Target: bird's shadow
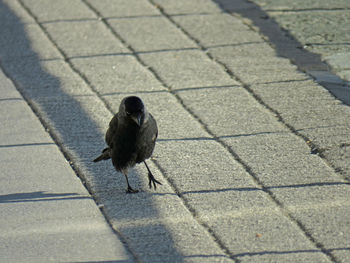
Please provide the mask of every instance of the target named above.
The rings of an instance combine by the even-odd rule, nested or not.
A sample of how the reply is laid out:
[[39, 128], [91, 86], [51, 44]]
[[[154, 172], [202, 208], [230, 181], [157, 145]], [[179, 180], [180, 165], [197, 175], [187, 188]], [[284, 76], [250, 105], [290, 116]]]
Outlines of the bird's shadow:
[[83, 196], [77, 193], [51, 193], [43, 191], [36, 191], [34, 192], [17, 193], [0, 195], [0, 203], [11, 203], [32, 202], [36, 202], [57, 201], [69, 200], [82, 199], [92, 199], [92, 197], [90, 196]]

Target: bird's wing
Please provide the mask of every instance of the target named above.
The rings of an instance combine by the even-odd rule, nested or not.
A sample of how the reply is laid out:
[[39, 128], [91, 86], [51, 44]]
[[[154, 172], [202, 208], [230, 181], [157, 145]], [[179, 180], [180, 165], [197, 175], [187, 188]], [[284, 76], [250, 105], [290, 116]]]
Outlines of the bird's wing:
[[112, 119], [109, 124], [109, 128], [107, 130], [105, 137], [106, 142], [109, 147], [112, 148], [113, 140], [113, 135], [116, 133], [118, 125], [118, 112], [117, 115], [116, 113]]
[[158, 130], [156, 121], [153, 116], [149, 113], [149, 122], [150, 130], [151, 130], [153, 134], [152, 137], [152, 141], [155, 142], [158, 136]]

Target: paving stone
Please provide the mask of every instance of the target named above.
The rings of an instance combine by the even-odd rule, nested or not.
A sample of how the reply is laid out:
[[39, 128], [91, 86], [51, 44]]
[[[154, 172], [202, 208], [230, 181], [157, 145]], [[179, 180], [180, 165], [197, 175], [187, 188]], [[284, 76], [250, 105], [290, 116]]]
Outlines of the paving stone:
[[129, 53], [128, 49], [123, 46], [102, 23], [101, 21], [95, 20], [91, 21], [73, 21], [67, 22], [47, 23], [43, 25], [58, 46], [68, 57], [85, 56], [91, 56], [103, 54], [110, 54]]
[[347, 201], [340, 204], [324, 206], [321, 210], [318, 207], [305, 209], [295, 212], [295, 217], [303, 219], [303, 223], [312, 236], [324, 244], [327, 249], [341, 262], [345, 262], [349, 260], [350, 255], [348, 249], [349, 231], [348, 233], [349, 217], [349, 205], [348, 201]]
[[338, 73], [340, 77], [344, 79], [345, 80], [350, 82], [350, 70], [343, 70]]
[[319, 45], [315, 44], [317, 45], [310, 44], [312, 45], [307, 45], [306, 48], [308, 50], [311, 52], [318, 54], [322, 54], [325, 57], [327, 57], [333, 54], [344, 52], [350, 53], [350, 46], [349, 46], [346, 41], [345, 43], [325, 44], [324, 46], [323, 44]]
[[[161, 167], [174, 170], [169, 177], [171, 181], [183, 195], [208, 196], [212, 193], [216, 193], [225, 195], [226, 192], [238, 193], [248, 191], [259, 192], [260, 189], [255, 185], [251, 177], [246, 173], [241, 165], [235, 161], [233, 157], [216, 142], [209, 137], [195, 138], [188, 137], [183, 139], [176, 140], [175, 143], [170, 140], [164, 140], [160, 139], [158, 143], [155, 158]], [[203, 198], [204, 203], [209, 198]]]
[[235, 45], [245, 43], [253, 43], [262, 41], [260, 35], [252, 31], [240, 20], [228, 14], [209, 14], [207, 15], [198, 15], [178, 16], [172, 17], [176, 22], [196, 39], [205, 47], [219, 46], [224, 45]]
[[[122, 95], [126, 96], [136, 92], [153, 93], [157, 94], [157, 92], [166, 92], [166, 89], [155, 78], [149, 71], [149, 70], [138, 63], [134, 56], [128, 55], [118, 55], [116, 56], [109, 56], [73, 59], [71, 61], [76, 68], [85, 76], [93, 86], [95, 90], [99, 92], [102, 96], [115, 95]], [[116, 110], [118, 110], [119, 103], [114, 105]]]
[[[246, 191], [243, 189], [235, 191], [234, 189], [226, 191], [214, 190], [206, 192], [201, 192], [185, 194], [184, 197], [188, 204], [193, 208], [197, 215], [203, 220], [208, 220], [208, 223], [212, 218], [229, 217], [239, 217], [243, 215], [248, 214], [263, 206], [265, 210], [275, 209], [276, 207], [264, 192], [258, 189], [255, 191], [251, 191], [248, 186]], [[248, 204], [246, 200], [251, 200]]]
[[181, 0], [177, 1], [165, 0], [154, 0], [155, 3], [163, 9], [169, 14], [190, 14], [211, 13], [220, 13], [221, 9], [212, 1], [208, 0], [195, 0], [191, 1]]
[[[324, 180], [320, 179], [319, 182], [294, 185], [289, 185], [278, 187], [270, 187], [271, 190], [276, 197], [284, 206], [293, 210], [298, 210], [311, 209], [316, 206], [321, 212], [324, 208], [333, 203], [341, 203], [347, 200], [347, 197], [350, 186], [341, 178], [333, 174], [330, 174], [328, 180]], [[324, 204], [321, 206], [318, 204]]]
[[27, 12], [27, 11], [22, 8], [19, 2], [10, 0], [3, 0], [1, 4], [0, 15], [2, 18], [2, 24], [5, 25], [9, 26], [12, 24], [20, 24], [35, 23], [35, 21]]
[[13, 60], [17, 58], [30, 56], [33, 57], [37, 57], [40, 59], [54, 59], [61, 58], [60, 55], [41, 30], [38, 25], [30, 24], [11, 23], [7, 26], [3, 28], [3, 31], [0, 37], [0, 41], [1, 49], [0, 53], [2, 60]]
[[24, 101], [23, 97], [20, 94], [16, 89], [13, 89], [13, 83], [1, 72], [2, 74], [0, 75], [1, 79], [0, 94], [0, 101], [4, 101], [5, 104], [6, 102], [7, 101], [12, 101], [10, 100], [17, 101]]
[[[336, 74], [342, 78], [347, 78], [341, 73], [344, 68], [335, 69], [332, 64], [323, 63], [322, 60], [337, 54], [345, 53], [350, 51], [350, 46], [346, 44], [349, 41], [343, 41], [347, 34], [340, 32], [347, 29], [346, 18], [349, 3], [344, 0], [330, 2], [324, 1], [319, 1], [307, 4], [296, 1], [290, 4], [283, 0], [262, 1], [258, 0], [250, 2], [251, 6], [241, 10], [240, 6], [245, 3], [241, 1], [232, 2], [223, 0], [216, 0], [216, 2], [226, 10], [236, 13], [244, 17], [246, 22], [267, 36], [269, 40], [275, 46], [277, 53], [290, 59], [302, 70], [312, 75], [312, 71], [325, 71], [334, 76]], [[349, 106], [349, 93], [347, 87], [348, 83], [337, 85], [319, 82], [334, 95]], [[334, 30], [339, 25], [341, 25], [341, 30]]]
[[[199, 262], [332, 262], [318, 247], [322, 246], [340, 262], [348, 262], [348, 202], [349, 185], [347, 180], [349, 125], [348, 107], [342, 104], [293, 64], [289, 55], [302, 56], [301, 47], [323, 54], [346, 53], [346, 10], [308, 10], [293, 12], [260, 11], [254, 2], [217, 0], [175, 1], [121, 1], [103, 0], [35, 2], [31, 0], [12, 1], [5, 4], [0, 4], [0, 22], [8, 28], [0, 39], [5, 47], [0, 51], [1, 65], [16, 84], [65, 152], [66, 160], [40, 125], [44, 137], [37, 137], [29, 115], [21, 112], [26, 105], [19, 95], [1, 85], [0, 106], [3, 112], [22, 115], [17, 118], [2, 117], [5, 127], [2, 132], [8, 140], [1, 139], [1, 163], [6, 164], [3, 188], [12, 192], [0, 198], [6, 210], [6, 216], [1, 223], [6, 231], [6, 262], [47, 262], [35, 257], [34, 251], [54, 261], [62, 254], [60, 260], [85, 262], [98, 261], [133, 260], [101, 216], [100, 212], [69, 165], [80, 174], [116, 232], [122, 236], [138, 262], [180, 261]], [[141, 191], [136, 195], [126, 195], [125, 178], [113, 168], [110, 161], [96, 164], [92, 161], [105, 146], [104, 135], [113, 114], [117, 111], [122, 98], [132, 94], [141, 97], [158, 122], [159, 138], [153, 157], [148, 163], [156, 178], [163, 183], [156, 191], [148, 188], [147, 172], [143, 164], [130, 170], [130, 183]], [[271, 38], [278, 25], [268, 27], [265, 31], [259, 26], [262, 21], [273, 21], [267, 16], [280, 19], [293, 30], [299, 30], [295, 36], [310, 41], [299, 46], [285, 39], [285, 34]], [[309, 70], [329, 72], [324, 81], [327, 85], [346, 85], [345, 81], [335, 77], [308, 52], [303, 61]], [[322, 154], [312, 154], [309, 144], [290, 130], [310, 138]], [[331, 8], [343, 6], [343, 0], [336, 4], [320, 2], [312, 4], [312, 8]], [[41, 23], [50, 38], [19, 3], [23, 3]], [[28, 133], [17, 140], [10, 131], [24, 131]], [[330, 35], [327, 30], [336, 28], [336, 23], [343, 25], [342, 30]], [[285, 0], [276, 0], [276, 9], [284, 8]], [[49, 252], [62, 238], [57, 254]], [[88, 247], [74, 238], [90, 240]], [[105, 20], [126, 44], [105, 25]], [[22, 180], [23, 170], [33, 173]], [[128, 45], [137, 52], [137, 58], [132, 55]], [[283, 50], [291, 50], [286, 57], [281, 57]], [[64, 52], [68, 60], [62, 58], [57, 48]], [[344, 63], [337, 58], [340, 73]], [[27, 129], [12, 129], [18, 123]], [[336, 38], [335, 45], [323, 41]], [[34, 176], [41, 176], [40, 184], [34, 181]], [[60, 158], [50, 158], [54, 150]], [[314, 23], [323, 25], [313, 31]], [[191, 38], [196, 39], [204, 48], [199, 47]], [[12, 213], [17, 216], [15, 221], [10, 220]], [[82, 247], [88, 248], [89, 253], [84, 253]], [[305, 2], [297, 6], [304, 9]], [[30, 217], [24, 218], [27, 209]], [[233, 13], [228, 15], [221, 8]], [[50, 172], [50, 165], [57, 168]], [[87, 213], [93, 208], [93, 216]], [[27, 223], [19, 225], [25, 218]]]
[[1, 243], [6, 245], [0, 247], [1, 262], [23, 262], [74, 261], [78, 262], [87, 261], [97, 261], [122, 260], [126, 262], [133, 262], [121, 241], [115, 235], [101, 214], [93, 199], [86, 190], [57, 146], [48, 135], [39, 121], [28, 106], [20, 97], [14, 86], [13, 86], [0, 71], [0, 80], [4, 89], [11, 89], [11, 97], [17, 100], [0, 100], [0, 106], [8, 108], [2, 112], [3, 124], [6, 131], [12, 131], [11, 135], [1, 133], [0, 162], [2, 169], [0, 177], [0, 202], [2, 213], [0, 221]]
[[146, 62], [147, 65], [151, 66], [172, 89], [176, 89], [200, 87], [222, 86], [231, 85], [239, 85], [238, 82], [229, 77], [222, 69], [220, 66], [212, 61], [205, 55], [202, 52], [195, 50], [188, 51], [166, 52], [158, 53], [140, 54], [141, 59]]
[[[125, 194], [125, 190], [110, 189], [99, 192], [100, 200], [104, 205], [109, 219], [118, 231], [130, 241], [131, 247], [144, 262], [160, 262], [163, 260], [179, 260], [183, 258], [190, 258], [194, 262], [206, 260], [209, 262], [233, 262], [221, 250], [208, 233], [206, 229], [195, 220], [187, 209], [153, 164], [149, 163], [155, 177], [163, 183], [162, 187], [157, 188], [157, 193], [152, 190], [148, 190], [146, 174], [142, 175], [132, 174], [140, 177], [136, 186], [144, 190], [137, 195], [130, 196]], [[125, 185], [125, 179], [121, 176], [117, 179], [122, 179]], [[132, 178], [135, 186], [135, 178]]]
[[97, 9], [100, 14], [105, 18], [110, 17], [127, 17], [140, 16], [138, 17], [146, 16], [150, 16], [161, 15], [156, 8], [146, 1], [132, 0], [124, 1], [126, 0], [87, 0], [87, 2]]
[[[288, 13], [278, 14], [280, 13], [271, 14], [276, 21], [283, 27], [290, 31], [301, 43], [315, 45], [324, 43], [328, 43], [330, 38], [336, 39], [335, 43], [344, 43], [349, 42], [350, 38], [346, 33], [347, 29], [346, 22], [349, 18], [349, 12], [340, 10], [341, 11], [334, 11], [330, 12], [318, 11]], [[332, 43], [328, 44], [332, 46]]]
[[325, 164], [323, 160], [316, 155], [310, 154], [310, 149], [304, 141], [294, 135], [287, 133], [281, 133], [279, 134], [265, 134], [247, 137], [227, 138], [223, 139], [252, 170], [263, 184], [268, 187], [276, 188], [291, 185], [296, 185], [338, 182], [339, 178], [333, 174], [333, 171]]
[[134, 248], [143, 262], [165, 262], [162, 260], [171, 261], [179, 261], [183, 260], [187, 262], [235, 262], [224, 254], [210, 236], [203, 234], [201, 227], [193, 226], [191, 220], [184, 222], [168, 222], [165, 224], [159, 223], [130, 227], [121, 227], [122, 231], [127, 234], [134, 245], [133, 250]]
[[242, 60], [242, 64], [245, 63], [250, 62], [247, 66], [253, 65], [256, 63], [260, 63], [258, 58], [263, 59], [265, 63], [265, 61], [269, 59], [272, 60], [278, 60], [274, 57], [276, 53], [274, 49], [267, 43], [261, 40], [260, 42], [256, 43], [243, 43], [235, 45], [232, 45], [228, 47], [223, 47], [209, 48], [209, 52], [216, 58], [224, 58], [226, 53], [226, 55], [230, 54], [238, 64]]
[[248, 12], [255, 11], [254, 9], [256, 8], [254, 4], [251, 2], [246, 1], [242, 0], [238, 0], [234, 2], [233, 2], [229, 0], [214, 0], [214, 1], [220, 8], [226, 12], [244, 12], [242, 13]]
[[139, 18], [108, 20], [111, 25], [121, 36], [129, 44], [138, 52], [157, 51], [179, 49], [196, 48], [196, 44], [181, 32], [176, 26], [172, 24], [164, 17], [143, 17]]
[[[76, 225], [67, 227], [69, 229], [60, 230], [59, 234], [51, 230], [44, 233], [35, 233], [35, 235], [26, 235], [18, 237], [10, 237], [6, 239], [6, 250], [2, 252], [2, 260], [9, 262], [20, 262], [43, 263], [50, 261], [60, 261], [64, 260], [68, 262], [72, 260], [76, 262], [83, 261], [116, 261], [133, 262], [120, 252], [118, 248], [119, 244], [109, 237], [110, 232], [102, 232], [96, 222], [89, 223], [92, 225], [80, 226], [78, 231]], [[82, 240], [87, 240], [87, 242], [82, 242]], [[78, 234], [79, 239], [75, 238]], [[54, 228], [50, 225], [50, 229]]]
[[308, 73], [312, 75], [311, 76], [317, 80], [317, 82], [321, 83], [322, 84], [336, 84], [343, 85], [344, 83], [344, 82], [339, 76], [335, 75], [328, 71], [324, 70], [313, 70]]
[[[9, 99], [0, 100], [0, 108], [2, 112], [7, 113], [0, 116], [0, 121], [2, 125], [2, 128], [0, 132], [0, 144], [4, 146], [5, 145], [23, 145], [40, 143], [44, 144], [51, 143], [50, 137], [47, 133], [46, 136], [40, 137], [37, 136], [37, 127], [40, 123], [34, 118], [31, 113], [26, 112], [25, 110], [28, 106], [24, 100], [19, 98], [13, 99], [9, 98]], [[26, 128], [26, 133], [19, 138], [17, 134], [13, 130], [18, 122], [21, 122]], [[13, 113], [18, 113], [18, 118], [12, 118], [7, 115], [12, 112]]]
[[18, 84], [27, 95], [37, 98], [48, 98], [53, 97], [57, 98], [62, 97], [62, 98], [70, 96], [74, 97], [83, 96], [92, 96], [93, 92], [84, 83], [79, 76], [72, 71], [66, 62], [62, 60], [52, 60], [37, 62], [36, 58], [25, 59], [19, 59], [6, 63], [7, 72], [14, 76], [15, 76]]
[[287, 0], [275, 0], [271, 1], [267, 0], [254, 0], [252, 1], [260, 5], [265, 9], [270, 11], [285, 10], [296, 11], [294, 10], [313, 9], [319, 9], [323, 8], [326, 9], [349, 8], [350, 6], [349, 2], [345, 0], [332, 1], [332, 2], [325, 0], [323, 0], [307, 3], [306, 2], [301, 0], [297, 0], [292, 2], [290, 2]]
[[185, 89], [178, 92], [179, 95], [184, 102], [205, 124], [216, 136], [224, 138], [247, 137], [253, 136], [259, 134], [272, 134], [278, 132], [286, 132], [287, 130], [277, 122], [275, 118], [263, 107], [257, 104], [256, 102], [246, 90], [240, 87], [220, 87], [216, 88], [207, 88], [205, 93], [200, 89]]
[[322, 153], [325, 157], [336, 169], [340, 171], [340, 173], [344, 176], [349, 180], [350, 178], [350, 169], [347, 164], [349, 163], [350, 159], [350, 146], [345, 144], [337, 147], [333, 147], [329, 149], [327, 149], [323, 152]]
[[289, 60], [279, 57], [266, 55], [272, 51], [270, 47], [266, 47], [265, 43], [262, 46], [263, 50], [262, 52], [258, 49], [254, 49], [255, 45], [260, 48], [260, 44], [255, 44], [253, 47], [250, 43], [246, 45], [242, 45], [235, 47], [223, 47], [212, 49], [209, 51], [215, 59], [224, 64], [231, 72], [245, 83], [247, 84], [260, 83], [266, 83], [281, 82], [293, 80], [304, 80], [310, 78], [297, 70], [296, 66], [292, 65]]
[[[345, 143], [349, 140], [349, 129], [348, 120], [350, 113], [348, 107], [336, 100], [324, 89], [312, 82], [308, 81], [294, 81], [290, 82], [252, 86], [252, 88], [259, 96], [266, 103], [278, 112], [286, 122], [293, 126], [299, 132], [307, 137], [322, 148], [327, 148], [335, 145], [339, 145]], [[300, 95], [302, 92], [305, 96], [301, 98]]]
[[[298, 230], [298, 227], [287, 218], [280, 215], [279, 212], [269, 211], [267, 212], [256, 209], [254, 212], [243, 215], [222, 217], [210, 220], [208, 223], [213, 230], [223, 243], [235, 257], [243, 262], [253, 262], [257, 260], [264, 262], [278, 261], [294, 262], [300, 260], [310, 262], [332, 262], [324, 255], [309, 241], [307, 237]], [[236, 235], [230, 234], [232, 230]]]
[[339, 53], [331, 55], [325, 58], [325, 59], [335, 70], [344, 69], [350, 69], [350, 52], [346, 52], [348, 53]]
[[69, 20], [75, 20], [96, 19], [96, 17], [92, 11], [80, 0], [62, 0], [58, 1], [52, 0], [20, 0], [35, 16], [40, 22], [56, 21]]

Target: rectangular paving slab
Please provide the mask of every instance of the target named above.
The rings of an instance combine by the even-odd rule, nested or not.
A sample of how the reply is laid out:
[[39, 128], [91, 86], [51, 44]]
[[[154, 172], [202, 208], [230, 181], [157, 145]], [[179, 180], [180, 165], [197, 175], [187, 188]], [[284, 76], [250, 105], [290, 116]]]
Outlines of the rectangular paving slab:
[[63, 261], [67, 262], [104, 261], [122, 260], [126, 262], [132, 262], [132, 258], [125, 249], [123, 244], [117, 237], [108, 224], [93, 200], [60, 151], [26, 103], [5, 76], [0, 71], [0, 80], [2, 88], [5, 92], [1, 94], [0, 105], [2, 109], [2, 128], [6, 131], [11, 132], [11, 136], [2, 132], [0, 136], [0, 162], [2, 169], [0, 177], [0, 203], [2, 214], [0, 221], [0, 241], [2, 245], [0, 249], [0, 261], [5, 262], [36, 262]]
[[[23, 142], [15, 147], [15, 139], [3, 145], [6, 153], [2, 163], [11, 164], [6, 173], [16, 172], [21, 177], [21, 165], [13, 163], [19, 151], [21, 158], [35, 147], [38, 151], [23, 160], [26, 170], [37, 172], [19, 183], [16, 176], [2, 187], [14, 190], [2, 199], [8, 216], [30, 208], [33, 225], [28, 233], [38, 233], [38, 239], [53, 245], [51, 237], [46, 238], [42, 233], [56, 234], [58, 240], [65, 234], [70, 246], [71, 235], [83, 232], [82, 236], [93, 240], [87, 248], [96, 257], [77, 259], [71, 261], [113, 261], [117, 253], [114, 249], [119, 242], [117, 236], [103, 248], [110, 251], [101, 256], [90, 245], [102, 252], [104, 229], [113, 234], [106, 223], [95, 223], [102, 216], [84, 188], [80, 191], [74, 189], [75, 185], [53, 180], [64, 180], [71, 175], [81, 188], [81, 183], [69, 165], [73, 166], [91, 192], [113, 228], [122, 238], [137, 262], [161, 262], [175, 260], [181, 262], [269, 262], [273, 261], [294, 262], [335, 262], [347, 259], [349, 183], [319, 155], [311, 153], [311, 147], [300, 131], [319, 120], [335, 124], [346, 118], [328, 118], [334, 113], [340, 115], [345, 112], [331, 96], [318, 106], [315, 98], [325, 98], [320, 89], [304, 88], [295, 83], [311, 80], [286, 58], [279, 57], [265, 37], [240, 16], [223, 13], [215, 2], [205, 0], [189, 2], [133, 1], [87, 0], [73, 2], [74, 6], [84, 5], [81, 9], [70, 10], [61, 15], [56, 11], [70, 9], [68, 1], [56, 2], [57, 10], [52, 10], [31, 0], [20, 0], [25, 6], [11, 4], [11, 8], [21, 10], [34, 21], [34, 27], [26, 27], [19, 23], [13, 28], [23, 35], [20, 42], [6, 42], [6, 36], [11, 37], [11, 30], [6, 31], [2, 40], [8, 50], [19, 48], [23, 52], [1, 63], [60, 146], [66, 157], [49, 158], [52, 150], [58, 150], [52, 142], [44, 140]], [[125, 194], [125, 178], [113, 168], [110, 161], [95, 164], [91, 161], [105, 147], [104, 133], [113, 114], [117, 111], [121, 99], [130, 94], [140, 96], [157, 120], [159, 128], [159, 140], [152, 159], [148, 163], [155, 176], [163, 184], [155, 190], [148, 188], [147, 170], [142, 164], [130, 170], [130, 183], [141, 191], [135, 195]], [[7, 103], [25, 103], [9, 92], [2, 107], [16, 111], [16, 106], [9, 107]], [[12, 236], [27, 229], [23, 226], [6, 233], [10, 245], [13, 241]], [[252, 3], [237, 1], [227, 3], [238, 8], [248, 8]], [[73, 209], [77, 206], [96, 209], [96, 217], [86, 215], [87, 209]], [[38, 220], [45, 207], [52, 212], [43, 221]], [[323, 136], [319, 134], [315, 137], [324, 138], [342, 134], [339, 129]], [[280, 90], [273, 85], [293, 83], [290, 89]], [[76, 257], [89, 256], [80, 250], [84, 243], [78, 243]], [[313, 113], [313, 121], [307, 122], [308, 111], [314, 107], [318, 110]], [[40, 176], [42, 185], [30, 184], [35, 175]], [[47, 52], [40, 49], [40, 40], [52, 49]], [[24, 239], [18, 246], [23, 249], [32, 239]], [[124, 250], [125, 260], [135, 259]], [[57, 220], [63, 220], [65, 227], [57, 226]], [[60, 168], [49, 173], [51, 165]], [[28, 137], [37, 135], [29, 129]], [[17, 189], [28, 189], [18, 195]], [[34, 222], [43, 223], [41, 230]], [[15, 17], [3, 16], [12, 22]], [[16, 202], [16, 209], [7, 208]], [[6, 128], [4, 137], [12, 131]], [[20, 10], [13, 13], [20, 16]]]

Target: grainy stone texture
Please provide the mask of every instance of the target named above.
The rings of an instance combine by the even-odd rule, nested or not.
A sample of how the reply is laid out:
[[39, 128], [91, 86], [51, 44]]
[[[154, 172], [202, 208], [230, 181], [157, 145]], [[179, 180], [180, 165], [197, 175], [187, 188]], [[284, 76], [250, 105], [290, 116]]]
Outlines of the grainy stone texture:
[[125, 249], [123, 244], [117, 237], [101, 214], [93, 199], [86, 190], [57, 146], [33, 113], [23, 98], [1, 71], [0, 76], [1, 89], [0, 106], [1, 111], [0, 152], [1, 175], [0, 198], [1, 213], [0, 226], [0, 238], [1, 242], [0, 253], [0, 261], [5, 262], [82, 262], [113, 261], [132, 262], [133, 258]]
[[[0, 261], [17, 262], [103, 262], [349, 262], [350, 164], [350, 108], [330, 94], [328, 88], [347, 104], [346, 76], [349, 70], [346, 58], [346, 23], [348, 5], [343, 1], [318, 1], [315, 6], [304, 6], [304, 1], [255, 1], [197, 0], [193, 1], [145, 0], [97, 0], [65, 1], [6, 0], [0, 3], [0, 22], [4, 26], [0, 39], [0, 66], [23, 96], [13, 87], [1, 86], [0, 108], [6, 113], [1, 115], [0, 122], [6, 124], [0, 131], [1, 163], [4, 171], [0, 204], [4, 206], [0, 239], [5, 245]], [[110, 161], [95, 164], [91, 161], [105, 147], [104, 133], [122, 98], [129, 95], [139, 95], [158, 122], [159, 136], [155, 151], [148, 163], [154, 175], [162, 184], [155, 191], [148, 188], [147, 169], [141, 164], [130, 171], [130, 184], [142, 191], [131, 196], [125, 193], [125, 178], [115, 171]], [[341, 41], [332, 47], [314, 44], [331, 38]], [[67, 241], [57, 251], [50, 250], [61, 239]], [[29, 109], [26, 100], [50, 134], [46, 133], [37, 118]], [[93, 199], [83, 187], [76, 174], [88, 188]], [[104, 220], [96, 204], [101, 208], [109, 225]], [[316, 30], [311, 30], [316, 23], [323, 25]], [[90, 242], [76, 242], [77, 236]], [[323, 60], [333, 66], [335, 75]], [[294, 39], [280, 28], [279, 24], [292, 35]], [[59, 145], [65, 157], [60, 153], [55, 143]], [[334, 53], [335, 47], [344, 53]], [[334, 31], [339, 26], [345, 31]]]

